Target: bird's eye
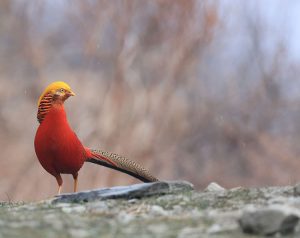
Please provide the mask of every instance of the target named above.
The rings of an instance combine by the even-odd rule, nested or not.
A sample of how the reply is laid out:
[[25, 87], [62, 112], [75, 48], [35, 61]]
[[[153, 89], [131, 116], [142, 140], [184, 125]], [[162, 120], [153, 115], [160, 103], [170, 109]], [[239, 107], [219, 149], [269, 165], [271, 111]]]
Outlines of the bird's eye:
[[66, 91], [62, 88], [60, 88], [59, 90], [60, 92], [64, 92]]

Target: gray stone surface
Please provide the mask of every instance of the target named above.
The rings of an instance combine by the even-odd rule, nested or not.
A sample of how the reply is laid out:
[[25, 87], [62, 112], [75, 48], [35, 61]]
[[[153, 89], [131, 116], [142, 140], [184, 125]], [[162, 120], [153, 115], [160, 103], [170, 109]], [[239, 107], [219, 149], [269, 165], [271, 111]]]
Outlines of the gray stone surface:
[[83, 192], [67, 194], [63, 194], [58, 196], [51, 202], [55, 203], [59, 203], [64, 202], [62, 203], [71, 202], [71, 203], [78, 202], [89, 202], [97, 200], [114, 199], [129, 199], [147, 197], [151, 196], [169, 194], [187, 191], [193, 190], [193, 186], [191, 183], [184, 181], [173, 181], [169, 182], [165, 181], [158, 181], [160, 182], [148, 183], [137, 184], [130, 186], [123, 186], [103, 189], [93, 190]]
[[223, 192], [227, 189], [224, 188], [218, 184], [214, 182], [213, 182], [209, 184], [204, 191], [207, 192]]
[[299, 183], [295, 185], [294, 188], [294, 195], [296, 196], [300, 196], [300, 183]]
[[[50, 200], [34, 203], [0, 203], [0, 237], [20, 237], [24, 238], [53, 237], [65, 238], [106, 237], [138, 238], [167, 237], [195, 237], [250, 238], [262, 237], [266, 234], [276, 234], [276, 237], [284, 235], [288, 237], [300, 237], [300, 232], [298, 220], [300, 207], [300, 197], [295, 194], [295, 186], [258, 188], [245, 188], [241, 187], [223, 190], [217, 189], [207, 189], [203, 191], [195, 191], [189, 183], [176, 181], [148, 184], [141, 184], [125, 187], [119, 187], [89, 191], [75, 194], [65, 194]], [[244, 231], [248, 231], [242, 223], [245, 219], [251, 222], [254, 226], [251, 236]], [[255, 230], [259, 226], [263, 226], [259, 230]]]
[[279, 206], [277, 205], [261, 208], [256, 208], [246, 209], [239, 220], [239, 222], [244, 232], [249, 233], [256, 234], [269, 235], [273, 235], [277, 233], [286, 234], [292, 233], [297, 225], [299, 220], [299, 211], [292, 208], [288, 206], [282, 205]]

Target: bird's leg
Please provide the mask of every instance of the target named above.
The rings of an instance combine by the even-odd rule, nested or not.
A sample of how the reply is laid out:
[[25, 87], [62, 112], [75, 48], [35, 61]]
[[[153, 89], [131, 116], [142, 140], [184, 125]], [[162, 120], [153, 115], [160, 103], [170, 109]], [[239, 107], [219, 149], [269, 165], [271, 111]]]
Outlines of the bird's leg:
[[63, 181], [60, 174], [56, 175], [58, 176], [55, 176], [59, 187], [58, 188], [58, 195], [60, 195], [62, 187]]
[[74, 183], [74, 192], [77, 192], [78, 182], [78, 173], [74, 174], [73, 173]]
[[58, 195], [62, 194], [61, 193], [62, 185], [59, 185], [58, 191], [57, 194]]

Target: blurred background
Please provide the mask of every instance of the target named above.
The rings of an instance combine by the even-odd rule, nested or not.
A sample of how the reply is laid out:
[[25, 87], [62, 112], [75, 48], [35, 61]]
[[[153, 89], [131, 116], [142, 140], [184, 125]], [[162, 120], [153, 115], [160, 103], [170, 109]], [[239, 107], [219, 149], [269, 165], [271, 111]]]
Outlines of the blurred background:
[[[66, 101], [66, 109], [70, 123], [81, 140], [87, 146], [121, 154], [137, 161], [159, 178], [165, 180], [187, 180], [195, 184], [197, 189], [201, 189], [214, 180], [224, 187], [285, 185], [295, 183], [300, 180], [300, 76], [300, 14], [300, 2], [296, 0], [211, 1], [189, 0], [88, 0], [84, 1], [56, 0], [0, 0], [0, 201], [24, 201], [37, 200], [53, 196], [57, 191], [56, 180], [41, 167], [34, 152], [33, 142], [38, 123], [36, 118], [38, 98], [46, 86], [53, 81], [61, 80], [69, 83], [77, 96]], [[101, 187], [132, 184], [139, 181], [118, 172], [91, 164], [85, 164], [79, 175], [79, 189], [83, 190]], [[72, 175], [64, 176], [64, 192], [72, 192]]]

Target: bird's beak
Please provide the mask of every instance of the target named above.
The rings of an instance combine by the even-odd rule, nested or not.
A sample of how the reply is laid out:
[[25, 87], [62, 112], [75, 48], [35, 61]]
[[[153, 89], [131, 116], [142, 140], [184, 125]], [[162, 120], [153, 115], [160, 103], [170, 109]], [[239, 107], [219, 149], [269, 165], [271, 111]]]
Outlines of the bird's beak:
[[68, 94], [70, 96], [75, 96], [76, 95], [73, 91], [69, 91]]

